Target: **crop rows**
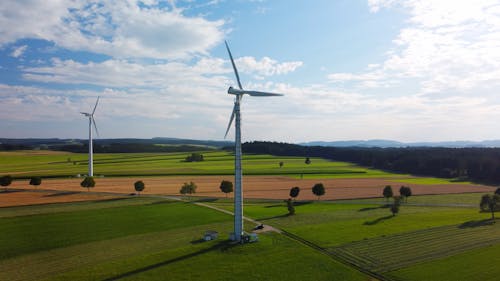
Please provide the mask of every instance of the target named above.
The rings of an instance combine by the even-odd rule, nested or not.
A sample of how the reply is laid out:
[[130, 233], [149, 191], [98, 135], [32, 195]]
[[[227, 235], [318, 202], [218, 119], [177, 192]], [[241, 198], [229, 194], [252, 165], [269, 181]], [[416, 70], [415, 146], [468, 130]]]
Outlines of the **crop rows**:
[[465, 251], [500, 243], [500, 227], [494, 224], [490, 225], [488, 221], [479, 221], [464, 224], [438, 227], [395, 235], [374, 238], [350, 243], [329, 249], [333, 253], [339, 256], [349, 262], [357, 265], [362, 268], [379, 273], [390, 271], [409, 266], [419, 262], [441, 258], [454, 255]]

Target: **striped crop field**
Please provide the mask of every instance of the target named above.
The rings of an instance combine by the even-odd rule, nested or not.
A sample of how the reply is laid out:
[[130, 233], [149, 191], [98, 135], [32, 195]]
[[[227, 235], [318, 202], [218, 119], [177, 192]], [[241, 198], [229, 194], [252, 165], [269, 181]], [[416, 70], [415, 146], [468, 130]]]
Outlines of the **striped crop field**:
[[336, 247], [330, 248], [329, 251], [336, 254], [351, 263], [355, 264], [360, 267], [374, 272], [381, 273], [391, 271], [410, 266], [414, 264], [455, 255], [470, 250], [481, 248], [500, 243], [500, 225], [492, 224], [490, 220], [483, 221], [473, 221], [457, 225], [437, 227], [399, 234], [373, 238], [346, 244]]

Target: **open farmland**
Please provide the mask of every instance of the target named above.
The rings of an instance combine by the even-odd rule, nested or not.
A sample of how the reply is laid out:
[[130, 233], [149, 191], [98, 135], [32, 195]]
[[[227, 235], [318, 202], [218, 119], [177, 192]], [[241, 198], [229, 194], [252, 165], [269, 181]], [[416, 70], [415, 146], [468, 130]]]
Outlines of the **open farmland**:
[[[286, 207], [280, 202], [251, 201], [246, 204], [245, 215], [282, 229], [300, 241], [304, 241], [326, 251], [338, 259], [361, 269], [376, 273], [388, 280], [462, 280], [458, 276], [468, 276], [467, 280], [494, 280], [493, 276], [500, 274], [500, 269], [492, 267], [488, 259], [498, 260], [498, 254], [493, 252], [500, 244], [500, 225], [490, 222], [488, 213], [479, 213], [476, 206], [468, 206], [453, 207], [475, 197], [476, 205], [481, 195], [461, 195], [433, 195], [433, 203], [450, 206], [417, 206], [403, 205], [398, 215], [393, 217], [387, 207], [380, 200], [375, 205], [373, 199], [335, 202], [303, 202], [296, 205], [296, 216], [286, 216]], [[231, 210], [231, 204], [213, 201], [214, 205]], [[421, 202], [430, 196], [410, 198]], [[472, 257], [478, 257], [475, 262]]]
[[[88, 192], [79, 185], [82, 178], [63, 176], [76, 167], [86, 172], [86, 155], [33, 151], [5, 153], [7, 160], [0, 158], [2, 173], [20, 177], [0, 194], [0, 249], [0, 280], [202, 280], [333, 280], [373, 280], [373, 276], [382, 280], [454, 280], [468, 269], [472, 270], [469, 280], [484, 280], [500, 274], [483, 262], [500, 244], [500, 225], [489, 223], [489, 214], [479, 213], [477, 205], [481, 194], [494, 192], [494, 187], [450, 180], [389, 173], [340, 162], [334, 162], [316, 158], [308, 166], [301, 157], [277, 157], [266, 155], [245, 155], [243, 164], [246, 175], [243, 179], [245, 202], [245, 216], [274, 227], [282, 232], [261, 233], [259, 243], [237, 246], [230, 244], [226, 239], [232, 228], [232, 216], [191, 203], [172, 201], [173, 196], [179, 199], [179, 188], [185, 182], [193, 181], [199, 186], [193, 200], [232, 212], [232, 193], [227, 200], [218, 187], [223, 179], [232, 180], [233, 155], [226, 152], [206, 152], [204, 162], [189, 163], [183, 161], [189, 153], [96, 155], [95, 172], [104, 175], [96, 177], [97, 186]], [[394, 218], [381, 197], [383, 186], [390, 184], [396, 193], [400, 185], [411, 185], [413, 195]], [[287, 216], [287, 210], [282, 200], [288, 197], [292, 186], [301, 186], [295, 216]], [[201, 243], [201, 235], [210, 228], [219, 231], [221, 238], [215, 241]], [[317, 182], [325, 183], [326, 193], [319, 202], [310, 189]], [[128, 196], [134, 192], [133, 183], [142, 179], [146, 185], [143, 196]], [[47, 177], [38, 188], [30, 187], [28, 177], [43, 174]], [[73, 160], [82, 157], [82, 165], [68, 161], [68, 157]], [[246, 229], [250, 230], [255, 224], [246, 222]], [[449, 273], [450, 266], [456, 267], [454, 275]], [[32, 165], [25, 158], [37, 158]], [[421, 270], [433, 270], [422, 274]], [[468, 254], [479, 260], [473, 261]], [[133, 170], [136, 174], [126, 175]]]
[[[203, 280], [279, 280], [284, 278], [288, 280], [331, 280], [336, 277], [345, 280], [368, 280], [368, 277], [307, 247], [276, 233], [261, 234], [259, 243], [249, 244], [242, 247], [231, 244], [226, 239], [232, 227], [232, 216], [188, 203], [151, 198], [130, 198], [122, 200], [105, 202], [64, 204], [50, 209], [45, 205], [17, 207], [0, 209], [0, 280]], [[208, 242], [200, 242], [205, 230], [215, 230], [220, 233], [221, 239]]]
[[[366, 168], [343, 162], [334, 162], [318, 158], [312, 158], [312, 164], [306, 165], [301, 157], [278, 157], [266, 155], [243, 155], [244, 176], [243, 180], [245, 198], [260, 198], [283, 199], [288, 197], [289, 189], [295, 185], [308, 190], [317, 182], [325, 183], [326, 193], [322, 198], [326, 200], [339, 199], [379, 197], [384, 186], [391, 185], [396, 189], [403, 185], [410, 185], [414, 194], [440, 194], [474, 192], [490, 192], [493, 187], [443, 179], [416, 177], [410, 175], [396, 174]], [[145, 194], [177, 195], [181, 185], [185, 182], [193, 181], [198, 185], [197, 196], [220, 197], [224, 196], [219, 189], [220, 182], [224, 179], [231, 180], [234, 172], [234, 156], [226, 152], [204, 152], [205, 162], [184, 162], [185, 157], [190, 153], [122, 154], [95, 154], [94, 172], [105, 177], [97, 176], [94, 191], [122, 193], [127, 194], [133, 192], [133, 183], [138, 180], [143, 180], [146, 185]], [[44, 179], [41, 188], [43, 189], [78, 192], [83, 190], [79, 184], [82, 179], [73, 177], [78, 174], [82, 175], [86, 173], [87, 165], [86, 155], [68, 153], [33, 151], [21, 152], [0, 152], [0, 174], [10, 174], [15, 177], [29, 178], [34, 175], [45, 177], [59, 177], [55, 179]], [[16, 180], [11, 187], [25, 189], [32, 189], [27, 180]], [[316, 199], [312, 192], [302, 192], [299, 199], [306, 200]], [[283, 167], [279, 168], [279, 162], [284, 162]]]

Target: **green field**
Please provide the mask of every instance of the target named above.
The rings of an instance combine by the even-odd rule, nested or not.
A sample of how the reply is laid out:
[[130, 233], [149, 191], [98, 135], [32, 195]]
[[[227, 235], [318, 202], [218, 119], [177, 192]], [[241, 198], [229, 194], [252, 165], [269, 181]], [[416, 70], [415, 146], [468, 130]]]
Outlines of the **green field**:
[[[232, 228], [232, 216], [218, 211], [188, 202], [173, 201], [158, 197], [123, 197], [113, 200], [10, 207], [0, 208], [0, 280], [294, 280], [372, 280], [373, 276], [386, 280], [494, 280], [500, 275], [500, 269], [491, 265], [500, 260], [500, 225], [489, 221], [490, 214], [477, 211], [481, 193], [413, 196], [402, 206], [397, 216], [392, 216], [384, 198], [329, 201], [296, 202], [296, 215], [288, 217], [286, 205], [280, 200], [245, 200], [243, 215], [284, 231], [261, 234], [259, 243], [233, 245], [226, 239]], [[96, 154], [95, 172], [108, 176], [159, 175], [224, 175], [233, 173], [234, 158], [229, 152], [203, 152], [206, 161], [194, 163], [183, 162], [188, 153], [122, 154]], [[384, 178], [410, 184], [452, 184], [453, 180], [416, 177], [364, 168], [348, 163], [312, 158], [312, 164], [306, 165], [301, 157], [278, 157], [266, 155], [245, 155], [243, 163], [245, 175], [282, 175], [307, 178]], [[10, 174], [16, 177], [39, 175], [49, 177], [63, 177], [86, 173], [87, 166], [85, 154], [33, 152], [0, 152], [0, 174]], [[232, 211], [232, 201], [228, 199], [198, 198], [211, 206]], [[200, 242], [205, 230], [217, 230], [221, 237], [216, 241]], [[246, 229], [250, 230], [255, 225], [246, 222]], [[279, 161], [284, 161], [284, 167], [279, 167]]]
[[[93, 203], [59, 204], [56, 209], [45, 206], [16, 207], [14, 212], [9, 208], [1, 208], [0, 230], [0, 280], [212, 280], [305, 280], [311, 278], [315, 280], [331, 280], [336, 277], [345, 280], [367, 280], [366, 276], [282, 235], [270, 233], [261, 235], [259, 242], [242, 246], [229, 243], [226, 239], [232, 227], [231, 216], [213, 210], [187, 203], [151, 198], [134, 198], [125, 200], [99, 203], [97, 208]], [[217, 230], [221, 236], [217, 241], [200, 242], [205, 230]]]
[[[132, 176], [213, 175], [234, 175], [234, 155], [228, 152], [218, 151], [204, 151], [203, 155], [205, 160], [201, 162], [184, 162], [185, 158], [191, 153], [134, 153], [94, 154], [94, 175], [115, 176]], [[402, 183], [435, 184], [450, 184], [454, 183], [452, 179], [424, 178], [401, 174], [396, 174], [362, 167], [346, 162], [331, 161], [319, 158], [311, 158], [312, 163], [308, 165], [304, 163], [304, 157], [282, 157], [267, 155], [243, 155], [244, 175], [283, 175], [295, 178], [313, 179], [334, 178], [376, 178], [393, 179]], [[0, 152], [0, 175], [9, 174], [16, 178], [28, 178], [32, 176], [53, 177], [73, 177], [77, 175], [85, 175], [87, 171], [87, 154], [80, 154], [65, 152], [37, 151], [18, 151], [14, 152]], [[283, 168], [279, 166], [280, 161], [284, 163]]]
[[[500, 224], [492, 224], [487, 213], [478, 213], [478, 207], [457, 206], [465, 202], [475, 202], [474, 206], [478, 204], [481, 194], [457, 194], [451, 195], [417, 196], [411, 198], [410, 202], [416, 201], [421, 202], [428, 200], [437, 206], [419, 206], [403, 205], [398, 215], [393, 217], [387, 207], [380, 203], [385, 201], [372, 199], [362, 200], [345, 200], [337, 202], [299, 202], [295, 216], [286, 216], [286, 207], [282, 202], [249, 201], [245, 206], [245, 215], [278, 227], [329, 252], [340, 260], [358, 267], [381, 275], [390, 280], [428, 280], [429, 273], [423, 273], [418, 270], [424, 266], [432, 269], [434, 280], [461, 280], [458, 273], [449, 276], [445, 273], [450, 270], [447, 264], [455, 266], [454, 271], [465, 272], [473, 268], [475, 277], [465, 280], [491, 280], [487, 276], [499, 276], [500, 269], [491, 267], [485, 260], [492, 246], [497, 248], [500, 243]], [[232, 205], [224, 202], [212, 202], [216, 206], [230, 210]], [[468, 253], [483, 257], [477, 263], [468, 258]], [[498, 261], [500, 255], [496, 253], [491, 258]], [[438, 262], [441, 266], [434, 266], [434, 261]], [[437, 203], [450, 206], [439, 206]], [[464, 264], [457, 266], [462, 260]]]

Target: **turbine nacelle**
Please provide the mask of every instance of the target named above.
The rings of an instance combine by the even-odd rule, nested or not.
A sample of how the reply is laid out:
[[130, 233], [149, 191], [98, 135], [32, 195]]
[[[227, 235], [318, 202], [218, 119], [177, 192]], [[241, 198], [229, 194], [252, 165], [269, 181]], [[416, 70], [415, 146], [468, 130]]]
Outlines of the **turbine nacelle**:
[[247, 94], [251, 96], [283, 96], [283, 94], [275, 93], [264, 92], [256, 91], [249, 91], [241, 89], [236, 89], [231, 86], [230, 86], [228, 90], [228, 94], [237, 95], [237, 96], [240, 95]]

